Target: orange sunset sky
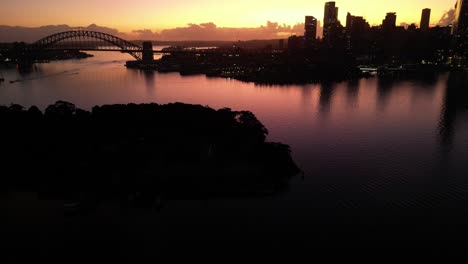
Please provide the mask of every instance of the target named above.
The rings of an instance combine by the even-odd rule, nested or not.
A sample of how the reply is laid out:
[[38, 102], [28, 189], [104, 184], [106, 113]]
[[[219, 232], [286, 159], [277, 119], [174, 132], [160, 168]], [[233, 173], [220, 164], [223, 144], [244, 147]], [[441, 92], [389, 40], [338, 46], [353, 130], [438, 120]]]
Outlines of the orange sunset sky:
[[[7, 0], [2, 2], [2, 14], [0, 18], [0, 25], [35, 27], [47, 25], [67, 24], [71, 26], [83, 26], [93, 23], [103, 26], [115, 28], [123, 32], [128, 32], [139, 29], [149, 29], [157, 31], [169, 28], [184, 26], [189, 23], [200, 23], [213, 22], [219, 27], [256, 27], [260, 25], [264, 25], [267, 20], [292, 25], [302, 22], [305, 15], [313, 15], [322, 21], [325, 0], [284, 0], [280, 1], [266, 0], [236, 0], [231, 1], [209, 0], [173, 0], [167, 1], [145, 0], [76, 0], [72, 1], [60, 0]], [[397, 25], [403, 22], [419, 24], [422, 8], [432, 8], [431, 23], [436, 24], [445, 12], [454, 6], [456, 0], [340, 0], [335, 2], [339, 8], [339, 18], [344, 23], [347, 12], [365, 17], [372, 24], [380, 24], [387, 12], [397, 12]]]

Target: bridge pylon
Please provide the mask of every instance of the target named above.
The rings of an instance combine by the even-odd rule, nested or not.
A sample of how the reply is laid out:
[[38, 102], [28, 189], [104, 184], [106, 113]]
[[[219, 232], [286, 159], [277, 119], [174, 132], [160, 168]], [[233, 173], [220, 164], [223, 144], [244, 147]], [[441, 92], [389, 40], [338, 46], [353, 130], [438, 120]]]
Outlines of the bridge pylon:
[[150, 64], [154, 62], [154, 59], [153, 46], [151, 41], [145, 41], [144, 43], [143, 41], [142, 59], [143, 63], [148, 63]]

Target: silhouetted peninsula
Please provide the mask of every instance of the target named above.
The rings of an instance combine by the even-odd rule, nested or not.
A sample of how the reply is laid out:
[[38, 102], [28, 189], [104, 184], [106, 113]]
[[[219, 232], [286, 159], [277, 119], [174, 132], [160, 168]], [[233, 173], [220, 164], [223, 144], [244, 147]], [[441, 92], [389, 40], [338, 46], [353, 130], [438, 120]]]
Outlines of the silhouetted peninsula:
[[285, 144], [265, 142], [267, 130], [250, 111], [233, 111], [227, 108], [216, 110], [207, 107], [177, 103], [164, 105], [150, 104], [107, 105], [94, 107], [91, 112], [82, 110], [67, 102], [59, 101], [45, 109], [44, 113], [34, 106], [26, 110], [20, 105], [0, 106], [1, 134], [4, 172], [0, 184], [2, 191], [18, 191], [37, 192], [48, 197], [69, 200], [82, 200], [119, 199], [125, 203], [150, 206], [164, 195], [164, 198], [211, 198], [231, 196], [245, 196], [271, 194], [286, 187], [289, 179], [300, 171], [291, 158], [289, 147]]

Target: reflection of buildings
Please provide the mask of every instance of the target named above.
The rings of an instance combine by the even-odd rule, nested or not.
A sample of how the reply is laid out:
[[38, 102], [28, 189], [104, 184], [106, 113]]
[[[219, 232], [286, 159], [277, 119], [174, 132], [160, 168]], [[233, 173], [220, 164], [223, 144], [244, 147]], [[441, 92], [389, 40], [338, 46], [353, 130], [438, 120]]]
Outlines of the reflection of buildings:
[[468, 87], [468, 75], [462, 72], [459, 73], [451, 73], [447, 82], [446, 91], [444, 102], [440, 119], [439, 130], [439, 134], [441, 143], [448, 146], [452, 143], [456, 127], [457, 120], [460, 114], [468, 112], [468, 90], [465, 88]]
[[305, 19], [305, 33], [304, 37], [305, 39], [305, 43], [306, 47], [310, 47], [313, 46], [316, 40], [317, 32], [317, 20], [315, 17], [311, 16], [306, 16]]
[[155, 86], [155, 75], [154, 71], [143, 71], [145, 82], [147, 89], [152, 92]]
[[389, 97], [396, 83], [396, 81], [391, 79], [386, 79], [378, 78], [377, 81], [377, 99], [376, 103], [379, 110], [383, 111], [385, 110], [387, 106], [389, 101]]
[[360, 84], [358, 80], [352, 80], [347, 83], [347, 94], [346, 92], [347, 99], [347, 103], [349, 107], [353, 107], [357, 106]]
[[322, 113], [327, 113], [330, 111], [331, 105], [331, 100], [333, 96], [334, 91], [334, 87], [333, 84], [329, 83], [323, 83], [321, 86], [320, 91], [319, 106], [319, 111]]
[[422, 10], [422, 14], [421, 18], [420, 27], [421, 31], [425, 31], [429, 30], [430, 17], [431, 13], [431, 9], [427, 8]]

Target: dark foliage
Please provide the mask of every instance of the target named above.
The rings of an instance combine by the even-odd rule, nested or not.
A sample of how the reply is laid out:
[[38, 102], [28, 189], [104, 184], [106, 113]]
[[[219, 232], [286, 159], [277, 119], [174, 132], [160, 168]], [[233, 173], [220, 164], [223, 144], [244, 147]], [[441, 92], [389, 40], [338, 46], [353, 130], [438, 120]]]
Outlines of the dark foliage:
[[5, 191], [31, 191], [63, 199], [76, 199], [83, 196], [96, 198], [153, 201], [162, 195], [166, 197], [189, 198], [252, 195], [275, 192], [287, 186], [288, 179], [299, 172], [290, 155], [289, 146], [281, 144], [265, 142], [267, 130], [250, 111], [237, 112], [226, 109], [215, 110], [202, 106], [177, 103], [165, 105], [151, 104], [137, 104], [96, 106], [89, 112], [77, 108], [71, 103], [60, 101], [46, 108], [44, 115], [36, 106], [26, 110], [18, 105], [0, 106], [2, 158], [2, 173], [0, 187]]

